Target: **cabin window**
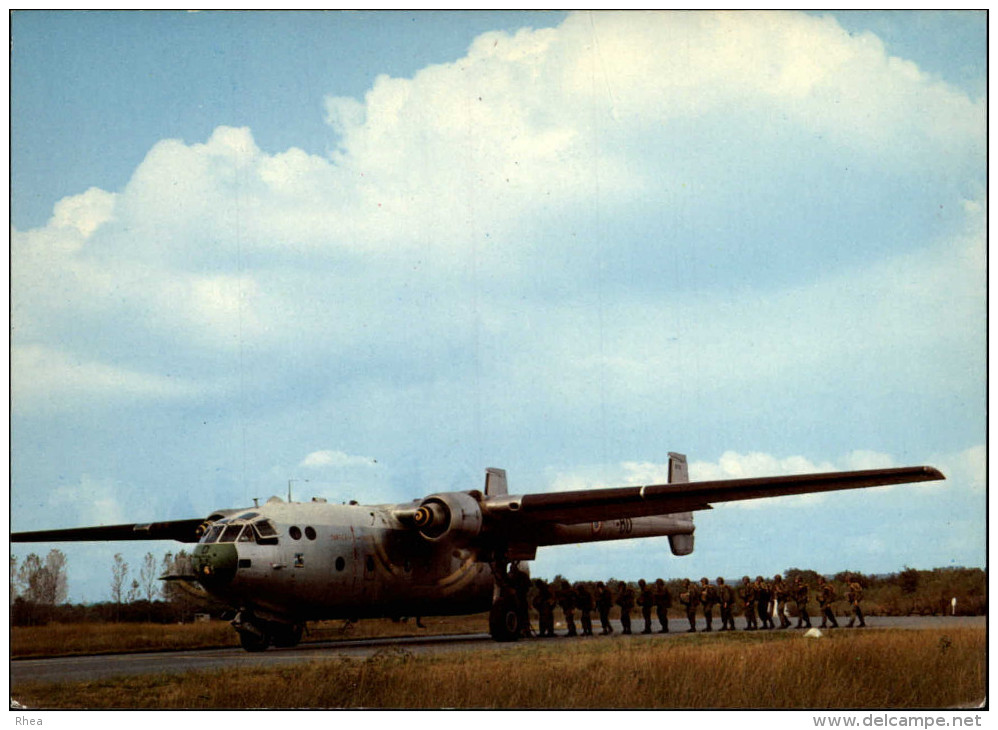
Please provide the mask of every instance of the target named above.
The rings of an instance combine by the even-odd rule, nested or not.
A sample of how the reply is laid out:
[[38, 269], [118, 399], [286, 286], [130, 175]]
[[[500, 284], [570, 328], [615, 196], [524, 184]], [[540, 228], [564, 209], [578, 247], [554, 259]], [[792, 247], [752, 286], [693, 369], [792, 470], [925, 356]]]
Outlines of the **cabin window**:
[[291, 526], [289, 529], [289, 534], [292, 539], [296, 540], [300, 540], [302, 535], [300, 528], [296, 526]]
[[337, 571], [343, 571], [345, 567], [345, 559], [341, 556], [335, 560], [335, 566]]
[[218, 542], [227, 543], [235, 542], [239, 534], [243, 527], [242, 525], [227, 525]]
[[314, 528], [310, 526], [306, 526], [304, 532], [305, 536], [310, 540], [316, 540], [316, 532]]

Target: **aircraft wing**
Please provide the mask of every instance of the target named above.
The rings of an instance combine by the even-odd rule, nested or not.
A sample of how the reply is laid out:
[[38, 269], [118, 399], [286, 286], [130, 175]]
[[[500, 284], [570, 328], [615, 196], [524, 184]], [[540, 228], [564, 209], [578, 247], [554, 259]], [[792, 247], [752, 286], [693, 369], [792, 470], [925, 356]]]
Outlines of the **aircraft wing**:
[[709, 509], [716, 503], [946, 479], [941, 472], [930, 466], [900, 468], [680, 483], [533, 494], [503, 497], [486, 504], [486, 511], [502, 523], [519, 525], [560, 523], [569, 524], [678, 513]]
[[198, 528], [205, 522], [204, 518], [149, 523], [140, 523], [104, 526], [47, 530], [28, 532], [17, 532], [10, 535], [11, 542], [75, 542], [98, 541], [159, 540], [173, 540], [186, 543], [196, 543], [200, 535]]

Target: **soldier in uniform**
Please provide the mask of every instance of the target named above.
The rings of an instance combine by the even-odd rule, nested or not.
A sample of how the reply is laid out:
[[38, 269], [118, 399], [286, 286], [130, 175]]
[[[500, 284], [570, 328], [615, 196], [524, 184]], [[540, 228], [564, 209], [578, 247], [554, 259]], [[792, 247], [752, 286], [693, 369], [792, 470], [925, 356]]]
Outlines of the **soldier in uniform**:
[[575, 588], [577, 606], [580, 612], [580, 617], [582, 629], [581, 636], [593, 636], [592, 623], [592, 611], [594, 602], [592, 593], [591, 593], [587, 584], [583, 583], [576, 583]]
[[513, 590], [520, 627], [520, 636], [531, 637], [531, 629], [529, 617], [529, 611], [528, 594], [532, 585], [528, 574], [520, 568], [518, 563], [513, 563], [508, 574], [510, 584]]
[[756, 593], [756, 600], [758, 616], [762, 623], [762, 628], [775, 628], [770, 611], [770, 607], [771, 587], [762, 576], [758, 576], [755, 583]]
[[698, 585], [687, 578], [684, 583], [684, 589], [680, 596], [680, 602], [685, 606], [687, 618], [690, 626], [686, 633], [696, 632], [696, 612], [700, 602], [700, 593]]
[[702, 605], [702, 609], [706, 625], [705, 631], [709, 632], [712, 631], [712, 620], [713, 608], [718, 600], [718, 592], [716, 587], [709, 582], [708, 578], [702, 577], [700, 583], [700, 598]]
[[533, 600], [533, 604], [538, 613], [538, 637], [554, 637], [554, 612], [555, 600], [548, 585], [545, 581], [538, 579], [535, 583], [537, 590], [537, 594]]
[[794, 580], [793, 596], [798, 612], [798, 620], [796, 628], [811, 628], [811, 623], [807, 608], [809, 600], [809, 588], [798, 574]]
[[851, 607], [851, 615], [847, 627], [852, 628], [857, 617], [859, 621], [858, 627], [862, 627], [866, 626], [863, 614], [860, 605], [862, 598], [863, 589], [856, 576], [847, 576], [847, 598]]
[[645, 579], [639, 579], [638, 584], [639, 588], [637, 600], [637, 604], [640, 606], [644, 623], [643, 634], [648, 634], [652, 633], [651, 629], [652, 611], [654, 603], [654, 597], [652, 591], [647, 585]]
[[786, 607], [789, 596], [789, 590], [781, 575], [777, 573], [774, 577], [772, 584], [772, 595], [771, 599], [775, 604], [776, 611], [779, 617], [781, 629], [785, 629], [789, 627], [790, 623], [789, 619], [786, 615]]
[[833, 605], [836, 599], [836, 593], [833, 585], [825, 580], [823, 576], [819, 576], [817, 588], [819, 605], [822, 613], [822, 623], [820, 628], [826, 628], [826, 624], [830, 622], [831, 626], [828, 628], [839, 628], [834, 614]]
[[716, 581], [719, 607], [722, 624], [721, 631], [735, 630], [734, 617], [734, 606], [735, 598], [733, 589], [725, 583], [723, 577], [718, 577]]
[[660, 633], [669, 633], [668, 611], [672, 603], [672, 598], [671, 593], [664, 580], [659, 577], [656, 582], [654, 597], [657, 615], [661, 627]]
[[613, 597], [609, 589], [602, 581], [598, 581], [596, 585], [596, 603], [602, 629], [600, 634], [604, 635], [613, 633], [613, 628], [609, 619], [609, 614], [613, 604]]
[[577, 601], [575, 592], [567, 580], [561, 581], [561, 588], [558, 595], [558, 602], [562, 609], [567, 628], [567, 632], [566, 636], [571, 637], [577, 636], [577, 631], [574, 619], [574, 613]]
[[742, 585], [739, 589], [739, 598], [742, 603], [746, 622], [746, 626], [744, 630], [755, 630], [758, 628], [756, 616], [756, 593], [755, 586], [748, 576], [743, 576]]
[[634, 591], [629, 587], [625, 581], [620, 581], [619, 586], [619, 590], [616, 601], [621, 610], [622, 634], [631, 634], [631, 619], [630, 612], [634, 605], [635, 600]]

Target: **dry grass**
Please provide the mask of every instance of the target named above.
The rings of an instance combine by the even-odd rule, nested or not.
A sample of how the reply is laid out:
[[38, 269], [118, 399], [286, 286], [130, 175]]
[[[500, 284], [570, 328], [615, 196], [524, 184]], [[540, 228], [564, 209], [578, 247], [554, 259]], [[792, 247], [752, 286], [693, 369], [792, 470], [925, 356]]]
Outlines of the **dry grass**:
[[985, 698], [986, 638], [984, 629], [892, 630], [841, 631], [819, 640], [783, 633], [682, 636], [669, 639], [639, 637], [538, 643], [526, 641], [510, 649], [415, 657], [402, 650], [384, 651], [366, 660], [329, 659], [271, 669], [245, 669], [170, 676], [138, 677], [62, 685], [27, 684], [12, 688], [12, 697], [32, 708], [286, 708], [290, 707], [465, 708], [931, 708], [965, 706]]
[[[239, 646], [238, 636], [228, 622], [212, 621], [204, 623], [179, 624], [131, 623], [108, 623], [53, 624], [37, 627], [15, 627], [11, 629], [10, 657], [40, 657], [207, 648]], [[304, 641], [325, 641], [341, 639], [412, 636], [488, 632], [487, 613], [472, 616], [428, 618], [421, 620], [426, 628], [418, 628], [413, 620], [398, 623], [385, 619], [372, 619], [350, 624], [340, 621], [311, 624]]]

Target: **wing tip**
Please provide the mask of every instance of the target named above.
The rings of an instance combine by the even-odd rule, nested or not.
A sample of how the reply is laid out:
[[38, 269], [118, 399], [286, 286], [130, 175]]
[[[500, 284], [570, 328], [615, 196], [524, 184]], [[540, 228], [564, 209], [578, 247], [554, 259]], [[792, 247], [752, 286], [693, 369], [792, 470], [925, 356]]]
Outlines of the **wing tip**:
[[923, 466], [921, 468], [926, 480], [946, 480], [945, 475], [937, 468], [930, 466]]

